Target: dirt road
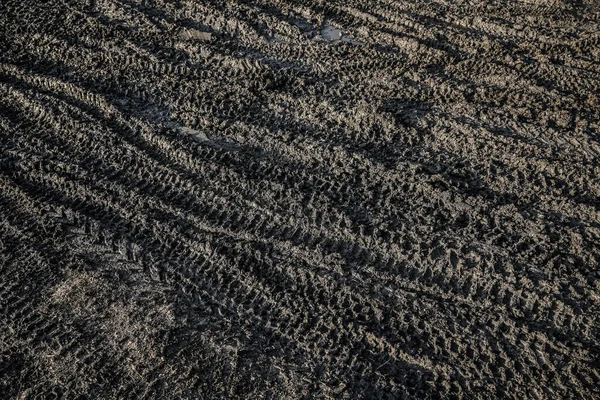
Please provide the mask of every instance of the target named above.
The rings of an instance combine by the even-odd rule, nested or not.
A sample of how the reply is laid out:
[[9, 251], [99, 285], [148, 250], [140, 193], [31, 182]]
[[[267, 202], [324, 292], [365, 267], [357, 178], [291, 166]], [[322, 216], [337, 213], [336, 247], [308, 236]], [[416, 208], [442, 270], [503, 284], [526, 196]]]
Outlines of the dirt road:
[[6, 0], [0, 1], [0, 399], [133, 399], [510, 398], [519, 399], [600, 398], [600, 6], [593, 1], [345, 0], [256, 1]]

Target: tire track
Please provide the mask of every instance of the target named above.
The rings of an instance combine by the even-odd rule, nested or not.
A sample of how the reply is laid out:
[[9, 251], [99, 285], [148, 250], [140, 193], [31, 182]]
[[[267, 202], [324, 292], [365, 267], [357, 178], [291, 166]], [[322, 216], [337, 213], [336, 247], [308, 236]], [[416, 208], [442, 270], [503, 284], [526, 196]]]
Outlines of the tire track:
[[[430, 2], [324, 2], [317, 1], [181, 2], [97, 1], [67, 1], [33, 4], [9, 1], [0, 6], [0, 205], [0, 302], [2, 317], [0, 372], [6, 376], [0, 387], [11, 398], [45, 396], [203, 398], [557, 398], [598, 398], [598, 266], [600, 262], [598, 134], [597, 14], [584, 2]], [[329, 26], [340, 31], [340, 41], [325, 35]]]

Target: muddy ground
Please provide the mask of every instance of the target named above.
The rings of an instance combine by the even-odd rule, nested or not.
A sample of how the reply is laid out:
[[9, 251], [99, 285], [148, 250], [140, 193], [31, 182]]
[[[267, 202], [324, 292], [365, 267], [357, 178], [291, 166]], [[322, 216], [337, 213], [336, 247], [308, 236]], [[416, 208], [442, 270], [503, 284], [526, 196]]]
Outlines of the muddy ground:
[[592, 1], [521, 1], [257, 0], [250, 1], [6, 0], [0, 1], [0, 399], [47, 399], [293, 399], [510, 398], [519, 399], [600, 398], [600, 5]]

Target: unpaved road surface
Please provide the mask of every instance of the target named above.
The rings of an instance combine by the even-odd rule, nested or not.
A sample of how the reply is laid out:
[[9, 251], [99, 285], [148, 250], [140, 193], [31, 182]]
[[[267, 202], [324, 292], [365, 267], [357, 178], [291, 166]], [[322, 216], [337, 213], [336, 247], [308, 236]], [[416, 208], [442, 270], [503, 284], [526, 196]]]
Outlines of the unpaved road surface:
[[0, 398], [13, 399], [293, 399], [510, 398], [519, 399], [600, 398], [600, 5], [594, 1], [344, 0], [276, 1], [2, 0], [0, 4]]

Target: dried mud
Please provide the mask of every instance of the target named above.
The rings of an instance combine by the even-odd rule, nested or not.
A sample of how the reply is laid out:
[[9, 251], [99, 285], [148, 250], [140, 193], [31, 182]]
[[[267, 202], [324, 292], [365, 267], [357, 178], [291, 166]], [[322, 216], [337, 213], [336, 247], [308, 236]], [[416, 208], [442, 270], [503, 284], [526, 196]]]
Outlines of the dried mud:
[[273, 1], [3, 0], [0, 9], [0, 397], [13, 399], [58, 398], [286, 399], [307, 398], [491, 398], [600, 398], [600, 126], [600, 15], [597, 1]]

